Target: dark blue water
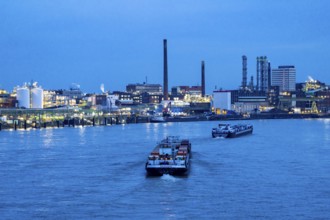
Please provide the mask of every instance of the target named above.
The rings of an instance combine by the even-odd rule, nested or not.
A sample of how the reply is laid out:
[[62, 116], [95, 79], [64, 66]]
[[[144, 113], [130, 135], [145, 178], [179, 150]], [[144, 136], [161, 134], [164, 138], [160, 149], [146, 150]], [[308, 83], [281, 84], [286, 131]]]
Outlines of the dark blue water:
[[[0, 131], [0, 219], [181, 219], [330, 219], [330, 120], [259, 120], [249, 122], [254, 125], [254, 134], [234, 139], [211, 139], [211, 129], [219, 122], [197, 122], [154, 124], [135, 124], [104, 127], [70, 128], [22, 131]], [[167, 135], [177, 135], [191, 140], [193, 156], [191, 173], [186, 177], [163, 176], [159, 177], [146, 177], [144, 167], [147, 156], [157, 142]]]

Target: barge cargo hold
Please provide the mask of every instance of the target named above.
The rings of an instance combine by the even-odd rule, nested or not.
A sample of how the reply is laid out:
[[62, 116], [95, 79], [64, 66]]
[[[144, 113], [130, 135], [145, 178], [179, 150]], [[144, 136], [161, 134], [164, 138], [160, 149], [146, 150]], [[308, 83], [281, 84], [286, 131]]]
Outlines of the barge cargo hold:
[[248, 124], [228, 125], [230, 124], [219, 124], [217, 128], [213, 128], [212, 131], [212, 136], [213, 138], [218, 137], [228, 138], [232, 138], [248, 134], [252, 134], [253, 130], [253, 126]]
[[188, 173], [190, 166], [191, 148], [191, 144], [189, 140], [185, 139], [181, 139], [177, 136], [169, 136], [163, 140], [159, 143], [157, 145], [150, 154], [146, 163], [145, 168], [148, 174], [148, 175], [159, 176], [164, 174], [177, 175], [184, 175]]

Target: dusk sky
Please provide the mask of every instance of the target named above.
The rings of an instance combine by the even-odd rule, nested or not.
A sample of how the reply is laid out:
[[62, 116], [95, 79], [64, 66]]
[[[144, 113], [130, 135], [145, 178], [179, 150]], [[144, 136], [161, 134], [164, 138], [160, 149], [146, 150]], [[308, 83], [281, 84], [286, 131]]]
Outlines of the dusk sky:
[[168, 59], [169, 87], [181, 85], [201, 85], [201, 61], [205, 60], [206, 78], [206, 92], [210, 93], [216, 88], [237, 89], [242, 82], [242, 54], [248, 57], [248, 82], [252, 74], [256, 79], [256, 56], [267, 56], [273, 68], [282, 65], [295, 65], [297, 72], [297, 82], [304, 82], [310, 76], [330, 85], [330, 0], [278, 0], [274, 1], [254, 0], [235, 0], [231, 1], [211, 0], [89, 0], [26, 0], [0, 0], [0, 87], [12, 92], [13, 87], [32, 80], [37, 81], [45, 89], [68, 89], [73, 82], [79, 84], [84, 92], [100, 92], [100, 84], [104, 84], [106, 90], [124, 91], [128, 83], [143, 83], [147, 76], [148, 83], [163, 84], [163, 38], [168, 40]]

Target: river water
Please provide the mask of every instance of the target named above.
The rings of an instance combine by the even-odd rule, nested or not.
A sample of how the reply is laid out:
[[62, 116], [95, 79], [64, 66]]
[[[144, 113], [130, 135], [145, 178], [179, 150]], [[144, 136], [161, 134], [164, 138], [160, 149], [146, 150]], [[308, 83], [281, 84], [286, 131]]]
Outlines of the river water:
[[[197, 122], [119, 125], [103, 127], [83, 127], [19, 131], [0, 131], [0, 219], [161, 219], [330, 219], [330, 119], [300, 120], [261, 120], [249, 121], [254, 127], [254, 134], [233, 139], [211, 138], [211, 129], [219, 122]], [[161, 177], [147, 177], [144, 167], [147, 156], [156, 143], [168, 135], [178, 135], [182, 138], [189, 138], [192, 144], [191, 170], [188, 176], [176, 177], [165, 175]]]

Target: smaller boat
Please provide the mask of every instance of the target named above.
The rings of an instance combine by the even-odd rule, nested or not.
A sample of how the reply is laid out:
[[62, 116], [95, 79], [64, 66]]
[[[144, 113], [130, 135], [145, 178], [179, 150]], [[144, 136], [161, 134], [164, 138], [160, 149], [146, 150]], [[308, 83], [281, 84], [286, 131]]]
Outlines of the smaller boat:
[[189, 140], [185, 139], [181, 139], [177, 136], [168, 136], [167, 138], [158, 143], [152, 152], [151, 152], [145, 165], [145, 168], [149, 176], [150, 175], [159, 176], [164, 174], [177, 175], [183, 175], [188, 173], [190, 166], [191, 148], [191, 144]]
[[253, 126], [248, 124], [239, 124], [235, 125], [225, 124], [219, 124], [217, 128], [213, 128], [212, 131], [212, 136], [213, 138], [218, 137], [228, 138], [232, 138], [248, 134], [252, 134], [253, 130]]

